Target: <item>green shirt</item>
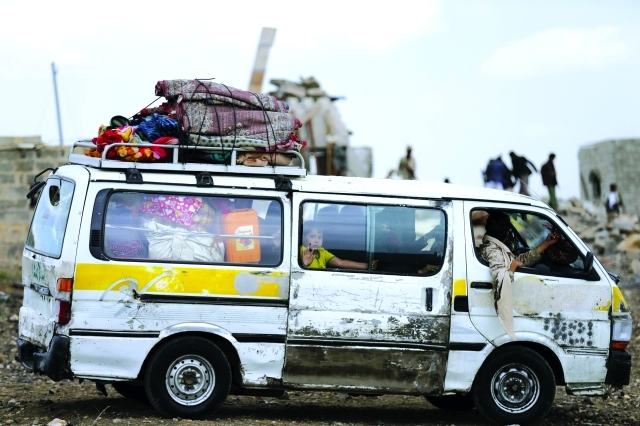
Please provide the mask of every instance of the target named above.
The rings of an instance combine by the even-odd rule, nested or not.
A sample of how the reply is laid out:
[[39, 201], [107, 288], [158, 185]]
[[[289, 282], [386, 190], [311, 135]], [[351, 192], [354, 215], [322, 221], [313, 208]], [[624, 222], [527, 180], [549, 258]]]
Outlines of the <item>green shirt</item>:
[[[307, 267], [310, 268], [326, 268], [329, 261], [336, 256], [329, 252], [325, 249], [321, 247], [321, 248], [317, 249], [317, 255]], [[300, 258], [302, 259], [305, 248], [304, 246], [300, 246]]]

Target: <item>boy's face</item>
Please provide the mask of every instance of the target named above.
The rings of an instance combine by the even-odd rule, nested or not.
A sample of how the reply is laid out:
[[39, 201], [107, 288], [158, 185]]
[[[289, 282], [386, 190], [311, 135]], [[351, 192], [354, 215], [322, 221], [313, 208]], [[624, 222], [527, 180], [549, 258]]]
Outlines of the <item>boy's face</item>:
[[322, 247], [323, 241], [323, 235], [322, 231], [315, 229], [310, 230], [305, 236], [305, 246], [311, 249], [317, 249]]

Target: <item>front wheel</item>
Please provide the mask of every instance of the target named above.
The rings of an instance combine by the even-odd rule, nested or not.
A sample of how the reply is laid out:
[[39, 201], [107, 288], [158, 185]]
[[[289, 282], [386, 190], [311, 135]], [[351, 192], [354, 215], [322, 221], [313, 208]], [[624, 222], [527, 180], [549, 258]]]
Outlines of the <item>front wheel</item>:
[[542, 419], [549, 411], [555, 398], [555, 390], [556, 386], [553, 372], [547, 362], [538, 354], [532, 350], [523, 347], [514, 346], [505, 348], [498, 354], [491, 358], [483, 365], [475, 378], [471, 393], [475, 406], [488, 420], [500, 424], [534, 424]]
[[214, 344], [205, 338], [192, 336], [184, 336], [171, 341], [156, 350], [149, 360], [145, 376], [145, 387], [148, 398], [152, 405], [162, 416], [169, 417], [198, 418], [211, 413], [218, 409], [229, 394], [231, 382], [231, 372], [229, 364], [223, 352]]

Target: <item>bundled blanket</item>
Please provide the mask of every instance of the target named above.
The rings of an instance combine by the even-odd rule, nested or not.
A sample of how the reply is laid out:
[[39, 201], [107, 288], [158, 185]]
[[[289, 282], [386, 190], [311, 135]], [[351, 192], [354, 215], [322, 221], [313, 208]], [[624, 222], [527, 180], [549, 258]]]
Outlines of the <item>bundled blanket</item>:
[[226, 105], [235, 105], [242, 108], [279, 112], [288, 112], [288, 107], [286, 103], [279, 101], [273, 96], [265, 94], [255, 93], [242, 90], [207, 80], [163, 80], [156, 83], [155, 92], [157, 96], [162, 96], [171, 101], [180, 99], [186, 101], [197, 101], [214, 100]]
[[202, 102], [182, 102], [175, 105], [176, 117], [181, 120], [182, 128], [190, 134], [221, 136], [240, 136], [250, 139], [267, 140], [271, 145], [278, 141], [286, 141], [291, 139], [292, 133], [301, 127], [301, 122], [295, 117], [289, 113], [254, 110], [249, 110], [220, 105], [207, 105]]
[[295, 132], [303, 125], [298, 119], [289, 113], [287, 104], [270, 95], [253, 93], [210, 81], [192, 80], [163, 80], [156, 83], [156, 94], [165, 97], [168, 101], [161, 107], [178, 120], [183, 130], [191, 135], [216, 136], [241, 136], [247, 138], [267, 141], [269, 146], [275, 146], [277, 142], [295, 141]]

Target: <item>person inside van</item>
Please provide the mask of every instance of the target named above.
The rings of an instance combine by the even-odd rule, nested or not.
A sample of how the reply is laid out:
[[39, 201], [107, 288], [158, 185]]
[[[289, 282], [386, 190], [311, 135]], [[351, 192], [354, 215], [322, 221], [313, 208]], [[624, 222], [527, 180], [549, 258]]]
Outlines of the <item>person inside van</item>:
[[274, 265], [279, 263], [281, 256], [281, 242], [282, 238], [281, 225], [281, 205], [275, 201], [271, 201], [266, 213], [265, 218], [260, 220], [260, 235], [268, 237], [260, 240], [261, 252], [260, 264]]
[[549, 233], [544, 241], [535, 248], [525, 253], [514, 255], [509, 247], [509, 241], [512, 231], [511, 221], [508, 215], [502, 212], [492, 211], [487, 218], [485, 227], [486, 231], [480, 247], [481, 256], [489, 265], [494, 282], [494, 306], [505, 331], [515, 340], [513, 325], [512, 298], [511, 284], [514, 278], [514, 271], [521, 266], [532, 266], [540, 261], [542, 252], [557, 242], [559, 237], [556, 233]]
[[[323, 243], [323, 231], [319, 222], [311, 220], [303, 223], [303, 243], [300, 249], [300, 257], [304, 265], [309, 268], [333, 268], [354, 269], [367, 270], [369, 265], [365, 262], [358, 262], [341, 259], [337, 257], [322, 247]], [[371, 269], [375, 269], [377, 262], [373, 260]]]

